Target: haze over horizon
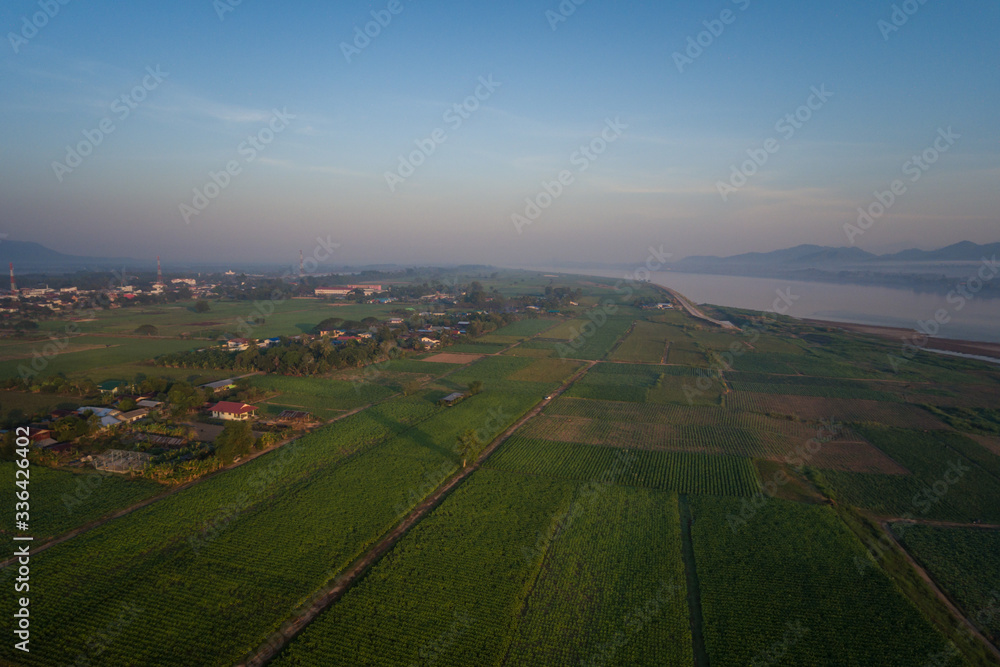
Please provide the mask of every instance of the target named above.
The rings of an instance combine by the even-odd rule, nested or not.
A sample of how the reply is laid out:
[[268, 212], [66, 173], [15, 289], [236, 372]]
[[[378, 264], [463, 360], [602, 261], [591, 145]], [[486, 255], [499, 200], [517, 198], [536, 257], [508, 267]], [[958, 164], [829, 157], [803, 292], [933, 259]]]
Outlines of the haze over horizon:
[[[923, 4], [893, 31], [893, 3], [805, 6], [787, 1], [765, 4], [750, 0], [646, 5], [585, 2], [563, 17], [556, 0], [487, 5], [401, 1], [393, 15], [388, 1], [277, 7], [259, 2], [192, 0], [154, 6], [67, 2], [33, 32], [23, 23], [41, 11], [39, 3], [16, 0], [0, 8], [6, 44], [0, 52], [3, 165], [0, 170], [0, 232], [71, 255], [170, 257], [178, 261], [282, 262], [326, 238], [341, 245], [333, 263], [543, 263], [557, 261], [629, 262], [660, 244], [677, 257], [776, 250], [804, 243], [848, 246], [844, 229], [898, 178], [907, 189], [865, 233], [851, 240], [868, 252], [939, 248], [961, 240], [997, 242], [998, 146], [994, 115], [1000, 101], [997, 4], [967, 0]], [[564, 171], [570, 175], [559, 197], [520, 233], [512, 220]], [[239, 167], [227, 186], [187, 223], [181, 209], [232, 161]], [[773, 150], [736, 191], [721, 197], [718, 184], [774, 138]], [[410, 175], [387, 184], [401, 159], [431, 140], [434, 149]], [[91, 154], [67, 169], [67, 148], [88, 140], [100, 136]], [[913, 181], [913, 157], [936, 145], [937, 159]], [[608, 148], [591, 159], [577, 152], [603, 132]], [[274, 140], [251, 150], [243, 143], [269, 126]], [[374, 13], [387, 24], [354, 42]], [[811, 103], [806, 122], [780, 120]], [[473, 95], [466, 111], [453, 109]]]

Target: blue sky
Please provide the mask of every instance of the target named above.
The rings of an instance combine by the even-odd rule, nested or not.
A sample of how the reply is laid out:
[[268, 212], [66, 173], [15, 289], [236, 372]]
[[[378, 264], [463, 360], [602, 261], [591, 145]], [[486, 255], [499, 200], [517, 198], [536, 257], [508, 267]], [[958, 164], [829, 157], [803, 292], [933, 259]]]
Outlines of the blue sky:
[[[500, 3], [400, 0], [400, 12], [347, 61], [342, 47], [391, 2], [283, 3], [247, 0], [219, 15], [227, 0], [122, 3], [70, 0], [33, 31], [23, 26], [47, 1], [8, 0], [0, 11], [0, 231], [14, 239], [38, 241], [67, 253], [142, 257], [158, 254], [176, 261], [287, 260], [315, 247], [318, 236], [338, 243], [341, 262], [627, 262], [644, 258], [651, 244], [680, 256], [766, 250], [803, 243], [846, 245], [845, 227], [896, 179], [906, 180], [906, 192], [854, 243], [872, 251], [998, 240], [1000, 134], [995, 120], [1000, 94], [1000, 6], [985, 0], [928, 0], [891, 33], [893, 2], [615, 2], [588, 0], [556, 24], [559, 1], [516, 0]], [[910, 157], [932, 147], [939, 130], [951, 127], [960, 137], [914, 183], [902, 173]], [[724, 200], [718, 187], [771, 137], [778, 149]], [[385, 176], [439, 129], [433, 153], [393, 188]], [[777, 132], [775, 122], [800, 108], [823, 85], [831, 93], [790, 136]], [[514, 223], [545, 190], [564, 171], [572, 180], [529, 225]], [[89, 141], [104, 121], [114, 127], [71, 172], [54, 166], [67, 161], [67, 147]], [[614, 119], [628, 127], [594, 159], [573, 160]], [[238, 170], [197, 215], [183, 213], [231, 161]], [[674, 55], [712, 26], [719, 35], [702, 34], [703, 51], [679, 70]], [[479, 89], [459, 126], [446, 112]], [[248, 160], [247, 137], [267, 138], [274, 126], [281, 129]], [[129, 107], [115, 100], [143, 85]], [[275, 109], [295, 117], [275, 123]], [[480, 78], [500, 84], [488, 93]]]

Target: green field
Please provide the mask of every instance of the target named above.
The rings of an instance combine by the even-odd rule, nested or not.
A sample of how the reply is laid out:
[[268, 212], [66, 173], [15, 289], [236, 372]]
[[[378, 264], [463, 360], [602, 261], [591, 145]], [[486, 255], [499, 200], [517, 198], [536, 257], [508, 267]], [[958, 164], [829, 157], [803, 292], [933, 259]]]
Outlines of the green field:
[[676, 498], [640, 489], [583, 486], [486, 470], [480, 471], [404, 540], [356, 587], [291, 644], [275, 665], [404, 665], [425, 662], [443, 665], [577, 665], [599, 660], [632, 665], [688, 665], [692, 660]]
[[350, 410], [388, 397], [399, 391], [399, 387], [385, 386], [375, 381], [350, 382], [323, 378], [262, 375], [251, 378], [251, 385], [267, 392], [280, 392], [278, 396], [266, 400], [262, 404], [271, 408], [267, 411], [273, 414], [285, 409], [290, 409], [310, 412], [320, 417], [329, 418], [340, 412]]
[[32, 415], [38, 413], [47, 413], [55, 409], [63, 409], [74, 410], [82, 404], [80, 398], [54, 394], [17, 392], [13, 391], [0, 392], [0, 413], [7, 414], [12, 411], [18, 410], [25, 415]]
[[513, 337], [521, 339], [525, 339], [542, 333], [555, 326], [559, 320], [547, 319], [523, 319], [494, 331], [494, 335]]
[[749, 459], [732, 456], [714, 456], [706, 454], [639, 450], [561, 442], [553, 442], [515, 437], [506, 442], [485, 464], [494, 469], [580, 481], [605, 478], [617, 484], [688, 493], [745, 496], [758, 492], [760, 482], [756, 470]]
[[[100, 336], [81, 336], [72, 339], [72, 344], [59, 353], [46, 359], [43, 367], [36, 377], [41, 378], [62, 373], [68, 376], [87, 377], [98, 383], [110, 379], [118, 379], [115, 373], [116, 367], [150, 359], [161, 354], [190, 350], [204, 346], [204, 342], [141, 338], [137, 337], [119, 338]], [[33, 351], [42, 351], [47, 343], [23, 343], [16, 350], [16, 358], [11, 356], [0, 362], [0, 378], [20, 377], [19, 367], [31, 368]], [[150, 367], [149, 375], [155, 375], [156, 368]], [[8, 352], [15, 353], [8, 348]]]
[[862, 580], [854, 559], [868, 557], [867, 551], [827, 507], [804, 505], [773, 499], [760, 509], [750, 525], [730, 529], [727, 517], [741, 513], [740, 501], [720, 498], [694, 497], [691, 501], [693, 515], [692, 538], [697, 565], [705, 627], [705, 642], [711, 665], [721, 667], [754, 664], [811, 665], [926, 665], [929, 656], [946, 651], [946, 642], [904, 598], [880, 569], [869, 570]]
[[909, 515], [917, 517], [970, 522], [977, 520], [1000, 521], [1000, 480], [961, 452], [975, 450], [983, 457], [998, 458], [977, 444], [958, 433], [863, 427], [858, 430], [867, 440], [912, 472], [911, 476], [870, 475], [862, 473], [824, 471], [823, 475], [840, 500], [887, 515], [899, 517]]
[[[110, 335], [130, 334], [139, 326], [147, 324], [157, 327], [158, 335], [172, 337], [187, 335], [194, 337], [216, 337], [221, 334], [236, 335], [242, 321], [264, 316], [264, 322], [254, 327], [252, 337], [263, 338], [285, 335], [291, 336], [310, 332], [315, 325], [327, 318], [336, 317], [346, 320], [360, 320], [366, 316], [387, 317], [393, 307], [374, 304], [335, 304], [313, 299], [289, 299], [275, 302], [265, 300], [259, 303], [252, 301], [210, 301], [210, 311], [203, 313], [195, 312], [193, 302], [145, 307], [132, 307], [98, 312], [96, 319], [75, 323], [83, 333]], [[40, 322], [42, 329], [57, 331], [65, 330], [65, 324], [55, 320]]]
[[641, 321], [636, 323], [634, 330], [615, 351], [612, 358], [616, 360], [636, 362], [661, 363], [666, 354], [666, 345], [670, 340], [674, 328], [668, 325]]
[[[164, 486], [144, 479], [130, 479], [123, 475], [91, 471], [78, 473], [35, 466], [30, 469], [31, 511], [30, 534], [38, 541], [44, 541], [167, 490]], [[14, 480], [15, 463], [0, 462], [0, 478]], [[13, 503], [6, 509], [5, 534], [13, 525]], [[4, 559], [13, 547], [4, 550]]]
[[593, 368], [566, 392], [567, 397], [597, 400], [642, 403], [672, 403], [686, 405], [720, 405], [722, 388], [722, 383], [714, 382], [705, 390], [698, 389], [695, 377], [697, 370], [689, 367], [676, 367], [615, 363], [602, 363]]
[[956, 601], [968, 618], [988, 637], [996, 644], [1000, 641], [1000, 531], [995, 530], [948, 528], [917, 525], [895, 524], [893, 529], [905, 547], [952, 599]]

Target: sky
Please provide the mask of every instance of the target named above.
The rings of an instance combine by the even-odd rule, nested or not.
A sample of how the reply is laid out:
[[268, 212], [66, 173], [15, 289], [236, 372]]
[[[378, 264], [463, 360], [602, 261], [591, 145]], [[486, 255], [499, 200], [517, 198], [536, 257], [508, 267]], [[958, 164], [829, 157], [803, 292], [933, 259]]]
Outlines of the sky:
[[[1000, 137], [996, 121], [1000, 100], [1000, 4], [987, 0], [940, 0], [809, 2], [745, 0], [688, 1], [520, 0], [493, 2], [398, 0], [277, 3], [264, 0], [182, 0], [120, 3], [103, 0], [5, 0], [0, 15], [0, 234], [72, 254], [148, 258], [161, 254], [166, 262], [295, 262], [300, 251], [341, 263], [443, 264], [622, 263], [646, 259], [652, 247], [679, 257], [774, 250], [803, 243], [858, 247], [874, 252], [1000, 240]], [[859, 225], [859, 208], [871, 215]]]

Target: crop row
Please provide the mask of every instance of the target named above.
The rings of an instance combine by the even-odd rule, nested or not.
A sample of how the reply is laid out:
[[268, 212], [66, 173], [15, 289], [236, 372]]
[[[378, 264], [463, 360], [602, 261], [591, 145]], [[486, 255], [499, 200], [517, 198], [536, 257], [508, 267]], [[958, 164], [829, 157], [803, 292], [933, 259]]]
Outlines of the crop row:
[[928, 412], [916, 406], [902, 403], [870, 400], [856, 397], [844, 398], [827, 398], [814, 396], [784, 395], [773, 393], [759, 393], [737, 390], [727, 396], [727, 404], [737, 410], [770, 414], [785, 414], [807, 421], [835, 420], [847, 423], [871, 423], [892, 426], [932, 429], [942, 429], [946, 428], [941, 422]]
[[641, 488], [619, 487], [592, 488], [585, 484], [576, 496], [558, 532], [553, 534], [541, 565], [541, 571], [519, 619], [505, 664], [544, 667], [559, 665], [618, 664], [658, 666], [692, 664], [693, 659], [684, 565], [681, 556], [681, 536], [676, 496]]
[[572, 501], [574, 485], [555, 480], [506, 475], [492, 471], [479, 471], [415, 528], [335, 605], [319, 617], [272, 664], [276, 667], [295, 665], [392, 665], [434, 664], [446, 667], [498, 663], [531, 576], [537, 567], [535, 554], [554, 517]]
[[566, 666], [584, 664], [680, 665], [691, 663], [691, 647], [676, 501], [670, 496], [646, 490], [608, 487], [596, 490], [568, 482], [481, 469], [410, 533], [363, 580], [297, 637], [274, 664], [278, 667], [343, 664], [392, 665], [434, 664], [449, 667], [482, 664]]
[[[56, 536], [113, 512], [139, 502], [165, 490], [160, 484], [142, 479], [129, 479], [123, 476], [108, 473], [102, 474], [92, 471], [88, 473], [76, 473], [39, 466], [31, 466], [29, 473], [29, 484], [31, 513], [30, 533], [36, 541]], [[14, 483], [16, 466], [11, 462], [0, 462], [0, 478]], [[4, 510], [6, 515], [3, 527], [14, 527], [14, 503], [8, 503]], [[4, 559], [12, 548], [5, 547]]]
[[613, 356], [615, 360], [660, 363], [665, 354], [667, 341], [677, 337], [677, 332], [686, 339], [686, 335], [682, 331], [668, 325], [642, 321], [637, 321], [631, 333], [614, 352]]
[[768, 394], [811, 396], [830, 398], [846, 398], [902, 402], [901, 398], [894, 394], [872, 389], [870, 383], [855, 383], [840, 381], [824, 382], [825, 378], [805, 378], [809, 382], [782, 382], [781, 376], [771, 376], [755, 374], [734, 373], [726, 375], [733, 389], [740, 391]]
[[933, 578], [961, 607], [967, 617], [996, 644], [1000, 641], [1000, 531], [977, 529], [948, 528], [918, 525], [895, 524], [893, 528], [907, 549], [928, 571]]
[[505, 326], [495, 331], [494, 335], [514, 337], [524, 339], [541, 333], [551, 328], [556, 324], [556, 320], [540, 319], [524, 319]]
[[883, 665], [894, 667], [929, 664], [929, 657], [947, 651], [947, 643], [902, 595], [880, 568], [859, 568], [858, 563], [870, 563], [868, 552], [839, 520], [830, 507], [792, 503], [773, 498], [750, 514], [748, 526], [731, 522], [743, 509], [740, 501], [722, 498], [692, 497], [692, 538], [700, 585], [706, 650], [712, 667], [741, 666], [751, 664], [812, 665]]
[[791, 441], [778, 434], [761, 430], [750, 426], [738, 427], [723, 425], [677, 425], [634, 422], [606, 421], [540, 416], [528, 422], [522, 432], [525, 437], [546, 440], [639, 449], [700, 452], [762, 458], [781, 457], [792, 449]]
[[960, 434], [950, 432], [861, 427], [859, 431], [868, 441], [912, 472], [912, 476], [903, 477], [841, 472], [824, 472], [824, 476], [842, 501], [895, 516], [910, 514], [918, 517], [971, 522], [975, 520], [1000, 521], [1000, 481], [976, 463], [961, 453], [961, 449], [976, 445]]
[[726, 495], [751, 495], [759, 490], [759, 477], [750, 459], [733, 456], [719, 456], [697, 453], [636, 450], [562, 442], [552, 442], [516, 437], [510, 439], [487, 460], [486, 465], [495, 469], [581, 481], [602, 482], [690, 493]]

